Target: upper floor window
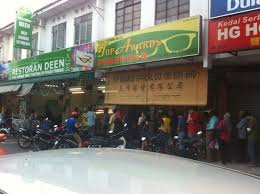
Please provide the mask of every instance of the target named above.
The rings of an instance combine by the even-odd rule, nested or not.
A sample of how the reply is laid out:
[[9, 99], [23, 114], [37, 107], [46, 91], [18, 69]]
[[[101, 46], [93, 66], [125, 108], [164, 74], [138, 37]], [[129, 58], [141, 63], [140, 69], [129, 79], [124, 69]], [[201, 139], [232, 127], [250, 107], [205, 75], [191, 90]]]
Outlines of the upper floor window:
[[27, 53], [27, 57], [34, 56], [36, 56], [38, 52], [38, 33], [34, 33], [32, 36], [32, 50], [28, 50]]
[[3, 60], [2, 47], [0, 45], [0, 62], [3, 61]]
[[74, 44], [76, 45], [83, 44], [89, 42], [91, 42], [92, 36], [92, 13], [90, 13], [79, 17], [75, 19], [75, 33], [74, 38], [75, 36]]
[[22, 49], [20, 48], [14, 48], [13, 53], [14, 51], [14, 60], [21, 60], [22, 54]]
[[141, 11], [141, 0], [123, 0], [125, 1], [118, 2], [116, 5], [116, 22], [115, 33], [116, 35], [121, 34], [140, 29]]
[[189, 17], [190, 11], [190, 0], [156, 0], [156, 8], [155, 23], [158, 24], [183, 18], [188, 17]]
[[61, 24], [54, 26], [53, 25], [52, 32], [52, 49], [53, 51], [61, 49], [61, 48], [65, 48], [66, 40], [66, 23], [61, 23]]

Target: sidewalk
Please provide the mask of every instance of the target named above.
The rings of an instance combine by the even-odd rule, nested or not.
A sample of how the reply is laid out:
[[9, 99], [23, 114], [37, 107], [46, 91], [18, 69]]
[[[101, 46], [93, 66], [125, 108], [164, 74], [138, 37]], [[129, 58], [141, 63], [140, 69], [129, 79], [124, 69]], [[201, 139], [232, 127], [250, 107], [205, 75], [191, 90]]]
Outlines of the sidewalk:
[[260, 165], [259, 165], [255, 167], [250, 167], [250, 165], [248, 164], [241, 164], [235, 163], [224, 165], [220, 162], [216, 162], [212, 163], [212, 164], [225, 167], [228, 168], [236, 170], [247, 173], [255, 175], [260, 176]]

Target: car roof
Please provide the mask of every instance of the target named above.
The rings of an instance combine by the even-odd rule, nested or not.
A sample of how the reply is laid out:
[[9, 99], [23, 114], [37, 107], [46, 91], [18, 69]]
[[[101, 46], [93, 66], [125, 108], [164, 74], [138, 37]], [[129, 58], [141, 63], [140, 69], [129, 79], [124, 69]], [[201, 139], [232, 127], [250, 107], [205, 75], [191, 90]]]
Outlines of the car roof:
[[260, 194], [260, 180], [257, 176], [249, 175], [207, 164], [173, 156], [133, 150], [107, 149], [65, 149], [57, 150], [9, 155], [0, 158], [0, 189], [8, 193], [14, 194], [23, 193], [52, 194], [56, 193], [71, 194], [81, 193], [96, 194], [190, 194], [242, 194], [246, 193], [255, 194]]

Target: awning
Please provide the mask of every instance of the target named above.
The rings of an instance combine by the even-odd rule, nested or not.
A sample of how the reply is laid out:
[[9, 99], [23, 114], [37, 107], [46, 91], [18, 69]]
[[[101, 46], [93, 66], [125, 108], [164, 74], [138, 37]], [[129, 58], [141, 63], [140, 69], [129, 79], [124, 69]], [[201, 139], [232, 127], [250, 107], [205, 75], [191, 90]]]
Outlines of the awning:
[[23, 84], [21, 89], [18, 95], [16, 96], [24, 96], [30, 93], [31, 90], [34, 84]]
[[14, 92], [18, 90], [20, 90], [18, 89], [22, 86], [20, 85], [11, 85], [9, 86], [1, 86], [0, 89], [0, 93], [3, 93]]
[[94, 78], [94, 72], [90, 71], [91, 72], [73, 72], [61, 74], [57, 74], [49, 76], [44, 76], [38, 77], [28, 78], [17, 80], [13, 80], [0, 82], [0, 86], [6, 86], [22, 84], [36, 83], [52, 81], [59, 80], [79, 79], [83, 79], [84, 78], [88, 80], [93, 80]]

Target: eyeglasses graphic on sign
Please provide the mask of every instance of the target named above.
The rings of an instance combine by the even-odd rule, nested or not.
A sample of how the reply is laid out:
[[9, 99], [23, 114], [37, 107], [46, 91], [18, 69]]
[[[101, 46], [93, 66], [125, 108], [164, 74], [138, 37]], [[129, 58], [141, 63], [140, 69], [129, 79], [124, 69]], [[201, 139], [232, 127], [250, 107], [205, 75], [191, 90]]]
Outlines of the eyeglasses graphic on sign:
[[[143, 52], [146, 52], [148, 58], [157, 55], [159, 49], [164, 47], [166, 52], [166, 54], [177, 54], [185, 51], [190, 49], [192, 46], [193, 41], [196, 37], [198, 35], [194, 32], [188, 32], [186, 33], [176, 34], [171, 36], [164, 39], [158, 38], [160, 39], [150, 39], [142, 41], [136, 42], [133, 37], [115, 41], [113, 42], [105, 42], [99, 43], [97, 50], [97, 53], [99, 57], [103, 57], [105, 55], [111, 55], [115, 54], [118, 55], [129, 52], [133, 52], [140, 57]], [[114, 47], [112, 46], [110, 45], [114, 45]]]
[[[194, 38], [196, 38], [196, 33], [185, 33], [181, 34], [177, 34], [167, 38], [160, 41], [161, 43], [160, 48], [162, 45], [164, 46], [167, 53], [170, 54], [177, 54], [185, 51], [191, 48]], [[152, 53], [147, 55], [148, 58], [153, 56], [157, 54], [159, 47], [158, 45]]]
[[176, 54], [187, 50], [191, 48], [192, 44], [193, 41], [196, 36], [196, 33], [182, 33], [184, 34], [179, 34], [175, 35], [163, 40], [161, 40], [161, 42], [164, 46], [166, 50], [166, 52], [172, 54]]

